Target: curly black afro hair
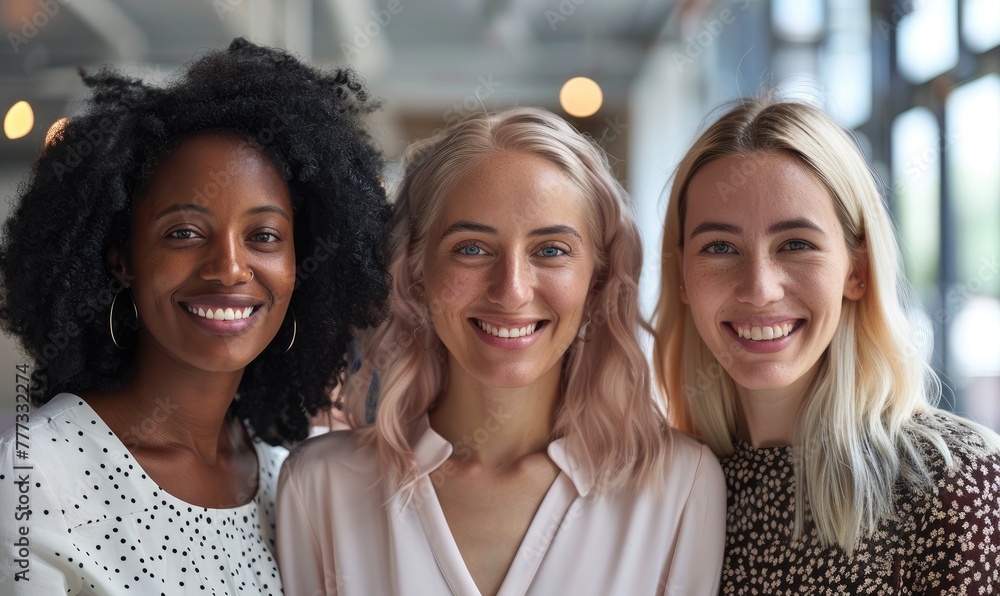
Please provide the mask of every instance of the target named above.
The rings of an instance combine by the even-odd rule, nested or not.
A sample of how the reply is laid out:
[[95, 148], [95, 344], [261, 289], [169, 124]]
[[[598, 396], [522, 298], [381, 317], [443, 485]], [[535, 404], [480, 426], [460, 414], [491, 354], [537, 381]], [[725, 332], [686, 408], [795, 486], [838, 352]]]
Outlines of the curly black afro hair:
[[301, 441], [308, 434], [307, 416], [330, 406], [328, 394], [345, 368], [354, 329], [379, 323], [388, 291], [382, 248], [391, 214], [380, 179], [383, 160], [359, 120], [379, 106], [369, 98], [357, 75], [348, 69], [316, 70], [281, 50], [257, 46], [240, 37], [225, 50], [212, 51], [188, 64], [164, 87], [154, 87], [105, 67], [92, 77], [80, 72], [92, 92], [82, 115], [73, 118], [40, 153], [6, 223], [0, 250], [0, 319], [5, 330], [16, 337], [35, 362], [30, 397], [38, 405], [59, 392], [108, 391], [134, 375], [135, 348], [120, 350], [113, 344], [108, 325], [112, 299], [121, 286], [104, 261], [109, 247], [128, 255], [130, 207], [162, 156], [182, 139], [203, 131], [231, 131], [250, 140], [267, 154], [288, 183], [293, 202], [297, 276], [290, 307], [298, 323], [294, 348], [284, 354], [290, 338], [290, 314], [274, 342], [245, 369], [233, 411], [270, 443]]

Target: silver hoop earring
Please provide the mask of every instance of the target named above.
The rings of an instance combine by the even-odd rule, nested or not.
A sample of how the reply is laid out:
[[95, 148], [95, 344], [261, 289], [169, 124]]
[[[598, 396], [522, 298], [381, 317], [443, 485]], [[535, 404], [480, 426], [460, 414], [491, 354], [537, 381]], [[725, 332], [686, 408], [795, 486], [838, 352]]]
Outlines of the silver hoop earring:
[[[291, 349], [294, 344], [296, 338], [297, 332], [297, 320], [295, 316], [294, 311], [291, 311], [293, 318], [293, 331], [291, 340], [289, 344], [282, 353], [287, 353]], [[288, 309], [291, 310], [291, 308]]]
[[[115, 294], [112, 302], [109, 314], [109, 328], [112, 340], [115, 346], [120, 350], [124, 350], [130, 347], [134, 344], [134, 341], [126, 346], [121, 346], [118, 342], [115, 335], [113, 323], [114, 310], [118, 295], [121, 293], [121, 290]], [[132, 301], [135, 318], [138, 319], [137, 309], [133, 299]]]

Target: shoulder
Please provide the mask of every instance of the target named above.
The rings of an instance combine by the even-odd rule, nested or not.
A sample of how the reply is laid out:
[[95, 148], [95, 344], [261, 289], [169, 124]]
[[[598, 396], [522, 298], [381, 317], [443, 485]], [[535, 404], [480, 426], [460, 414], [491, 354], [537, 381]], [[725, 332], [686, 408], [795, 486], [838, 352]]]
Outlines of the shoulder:
[[277, 446], [271, 445], [259, 437], [253, 436], [251, 440], [255, 451], [258, 458], [261, 471], [270, 475], [272, 474], [276, 477], [289, 453], [288, 449], [282, 446]]
[[690, 468], [713, 468], [721, 471], [718, 460], [709, 447], [696, 439], [676, 429], [670, 428], [667, 433], [667, 439], [669, 447], [669, 465], [673, 467]]
[[709, 447], [692, 437], [671, 427], [667, 434], [669, 453], [665, 480], [669, 484], [679, 481], [692, 487], [698, 486], [702, 489], [717, 492], [724, 497], [725, 493], [725, 482], [723, 472], [718, 460]]
[[105, 437], [99, 436], [98, 430], [106, 428], [103, 422], [81, 398], [73, 394], [63, 393], [54, 397], [48, 402], [27, 414], [12, 427], [0, 435], [0, 451], [17, 450], [23, 449], [36, 467], [44, 467], [60, 465], [71, 468], [78, 455], [95, 458], [94, 450], [108, 447]]
[[381, 490], [382, 482], [374, 447], [363, 443], [363, 433], [356, 430], [335, 431], [308, 439], [291, 450], [282, 467], [277, 489], [279, 518], [283, 515], [288, 519], [297, 516], [281, 503], [294, 502], [293, 508], [303, 508], [299, 513], [322, 511], [342, 511], [354, 508], [359, 511], [375, 503], [382, 504]]
[[923, 426], [939, 432], [947, 454], [942, 453], [940, 446], [922, 437], [919, 442], [932, 482], [939, 489], [948, 492], [967, 492], [950, 490], [952, 485], [999, 489], [1000, 485], [1000, 437], [988, 429], [942, 412], [935, 412], [919, 416], [917, 420]]
[[983, 568], [983, 560], [995, 556], [1000, 542], [1000, 438], [987, 429], [960, 420], [949, 414], [935, 412], [919, 416], [917, 422], [938, 432], [948, 452], [947, 456], [927, 438], [919, 441], [930, 477], [930, 486], [920, 491], [911, 502], [901, 504], [902, 510], [913, 510], [917, 515], [913, 549], [924, 554], [920, 576], [930, 589], [962, 584], [972, 593], [972, 588], [1000, 587], [1000, 567]]
[[943, 412], [934, 412], [917, 416], [918, 426], [941, 438], [937, 442], [926, 436], [919, 436], [916, 443], [922, 455], [929, 478], [925, 477], [922, 487], [910, 485], [901, 495], [909, 502], [901, 505], [904, 510], [912, 509], [918, 514], [917, 521], [921, 534], [937, 541], [942, 532], [957, 546], [981, 541], [977, 534], [1000, 532], [1000, 458], [1000, 438], [987, 429]]
[[294, 447], [290, 452], [284, 462], [282, 476], [299, 483], [308, 482], [322, 482], [332, 476], [341, 477], [376, 477], [378, 470], [375, 448], [362, 440], [362, 432], [357, 430], [340, 430], [310, 438]]
[[48, 434], [63, 434], [61, 424], [72, 426], [77, 425], [82, 421], [86, 423], [87, 413], [92, 411], [79, 396], [67, 393], [60, 393], [41, 406], [26, 414], [17, 425], [0, 434], [0, 441], [9, 441], [16, 437], [18, 431], [23, 433], [36, 431]]

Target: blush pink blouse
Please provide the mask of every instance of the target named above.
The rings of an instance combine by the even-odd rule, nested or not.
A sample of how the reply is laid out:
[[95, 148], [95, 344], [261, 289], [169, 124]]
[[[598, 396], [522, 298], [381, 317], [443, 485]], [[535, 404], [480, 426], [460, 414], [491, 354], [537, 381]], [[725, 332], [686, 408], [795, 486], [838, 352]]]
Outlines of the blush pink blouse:
[[[594, 489], [594, 474], [557, 439], [548, 446], [548, 455], [560, 470], [534, 517], [498, 592], [498, 596], [567, 594], [582, 595], [651, 595], [692, 596], [717, 594], [725, 539], [726, 488], [720, 465], [708, 448], [673, 430], [673, 443], [663, 492], [647, 490], [608, 494]], [[452, 445], [431, 428], [425, 416], [416, 430], [414, 452], [420, 474], [415, 495], [408, 503], [390, 493], [380, 473], [374, 448], [359, 446], [355, 431], [339, 431], [307, 440], [286, 459], [279, 481], [277, 512], [277, 552], [285, 593], [290, 596], [311, 595], [480, 595], [450, 531], [429, 474], [443, 464], [452, 453]]]

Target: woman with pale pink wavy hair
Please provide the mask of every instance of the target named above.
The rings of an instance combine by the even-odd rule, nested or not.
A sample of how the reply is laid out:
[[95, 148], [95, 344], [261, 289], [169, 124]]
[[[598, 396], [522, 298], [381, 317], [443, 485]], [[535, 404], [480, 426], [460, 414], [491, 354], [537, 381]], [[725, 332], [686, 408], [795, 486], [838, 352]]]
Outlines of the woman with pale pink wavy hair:
[[[359, 430], [336, 432], [308, 441], [288, 459], [279, 485], [278, 561], [289, 594], [715, 594], [719, 579], [724, 520], [724, 482], [718, 463], [707, 448], [669, 428], [652, 395], [651, 378], [640, 344], [641, 319], [637, 288], [641, 265], [640, 237], [626, 193], [612, 175], [603, 151], [559, 118], [541, 109], [519, 108], [469, 118], [406, 151], [388, 250], [392, 280], [392, 318], [364, 338], [361, 370], [347, 381], [343, 400], [350, 422]], [[374, 371], [378, 373], [377, 404], [367, 398]]]

